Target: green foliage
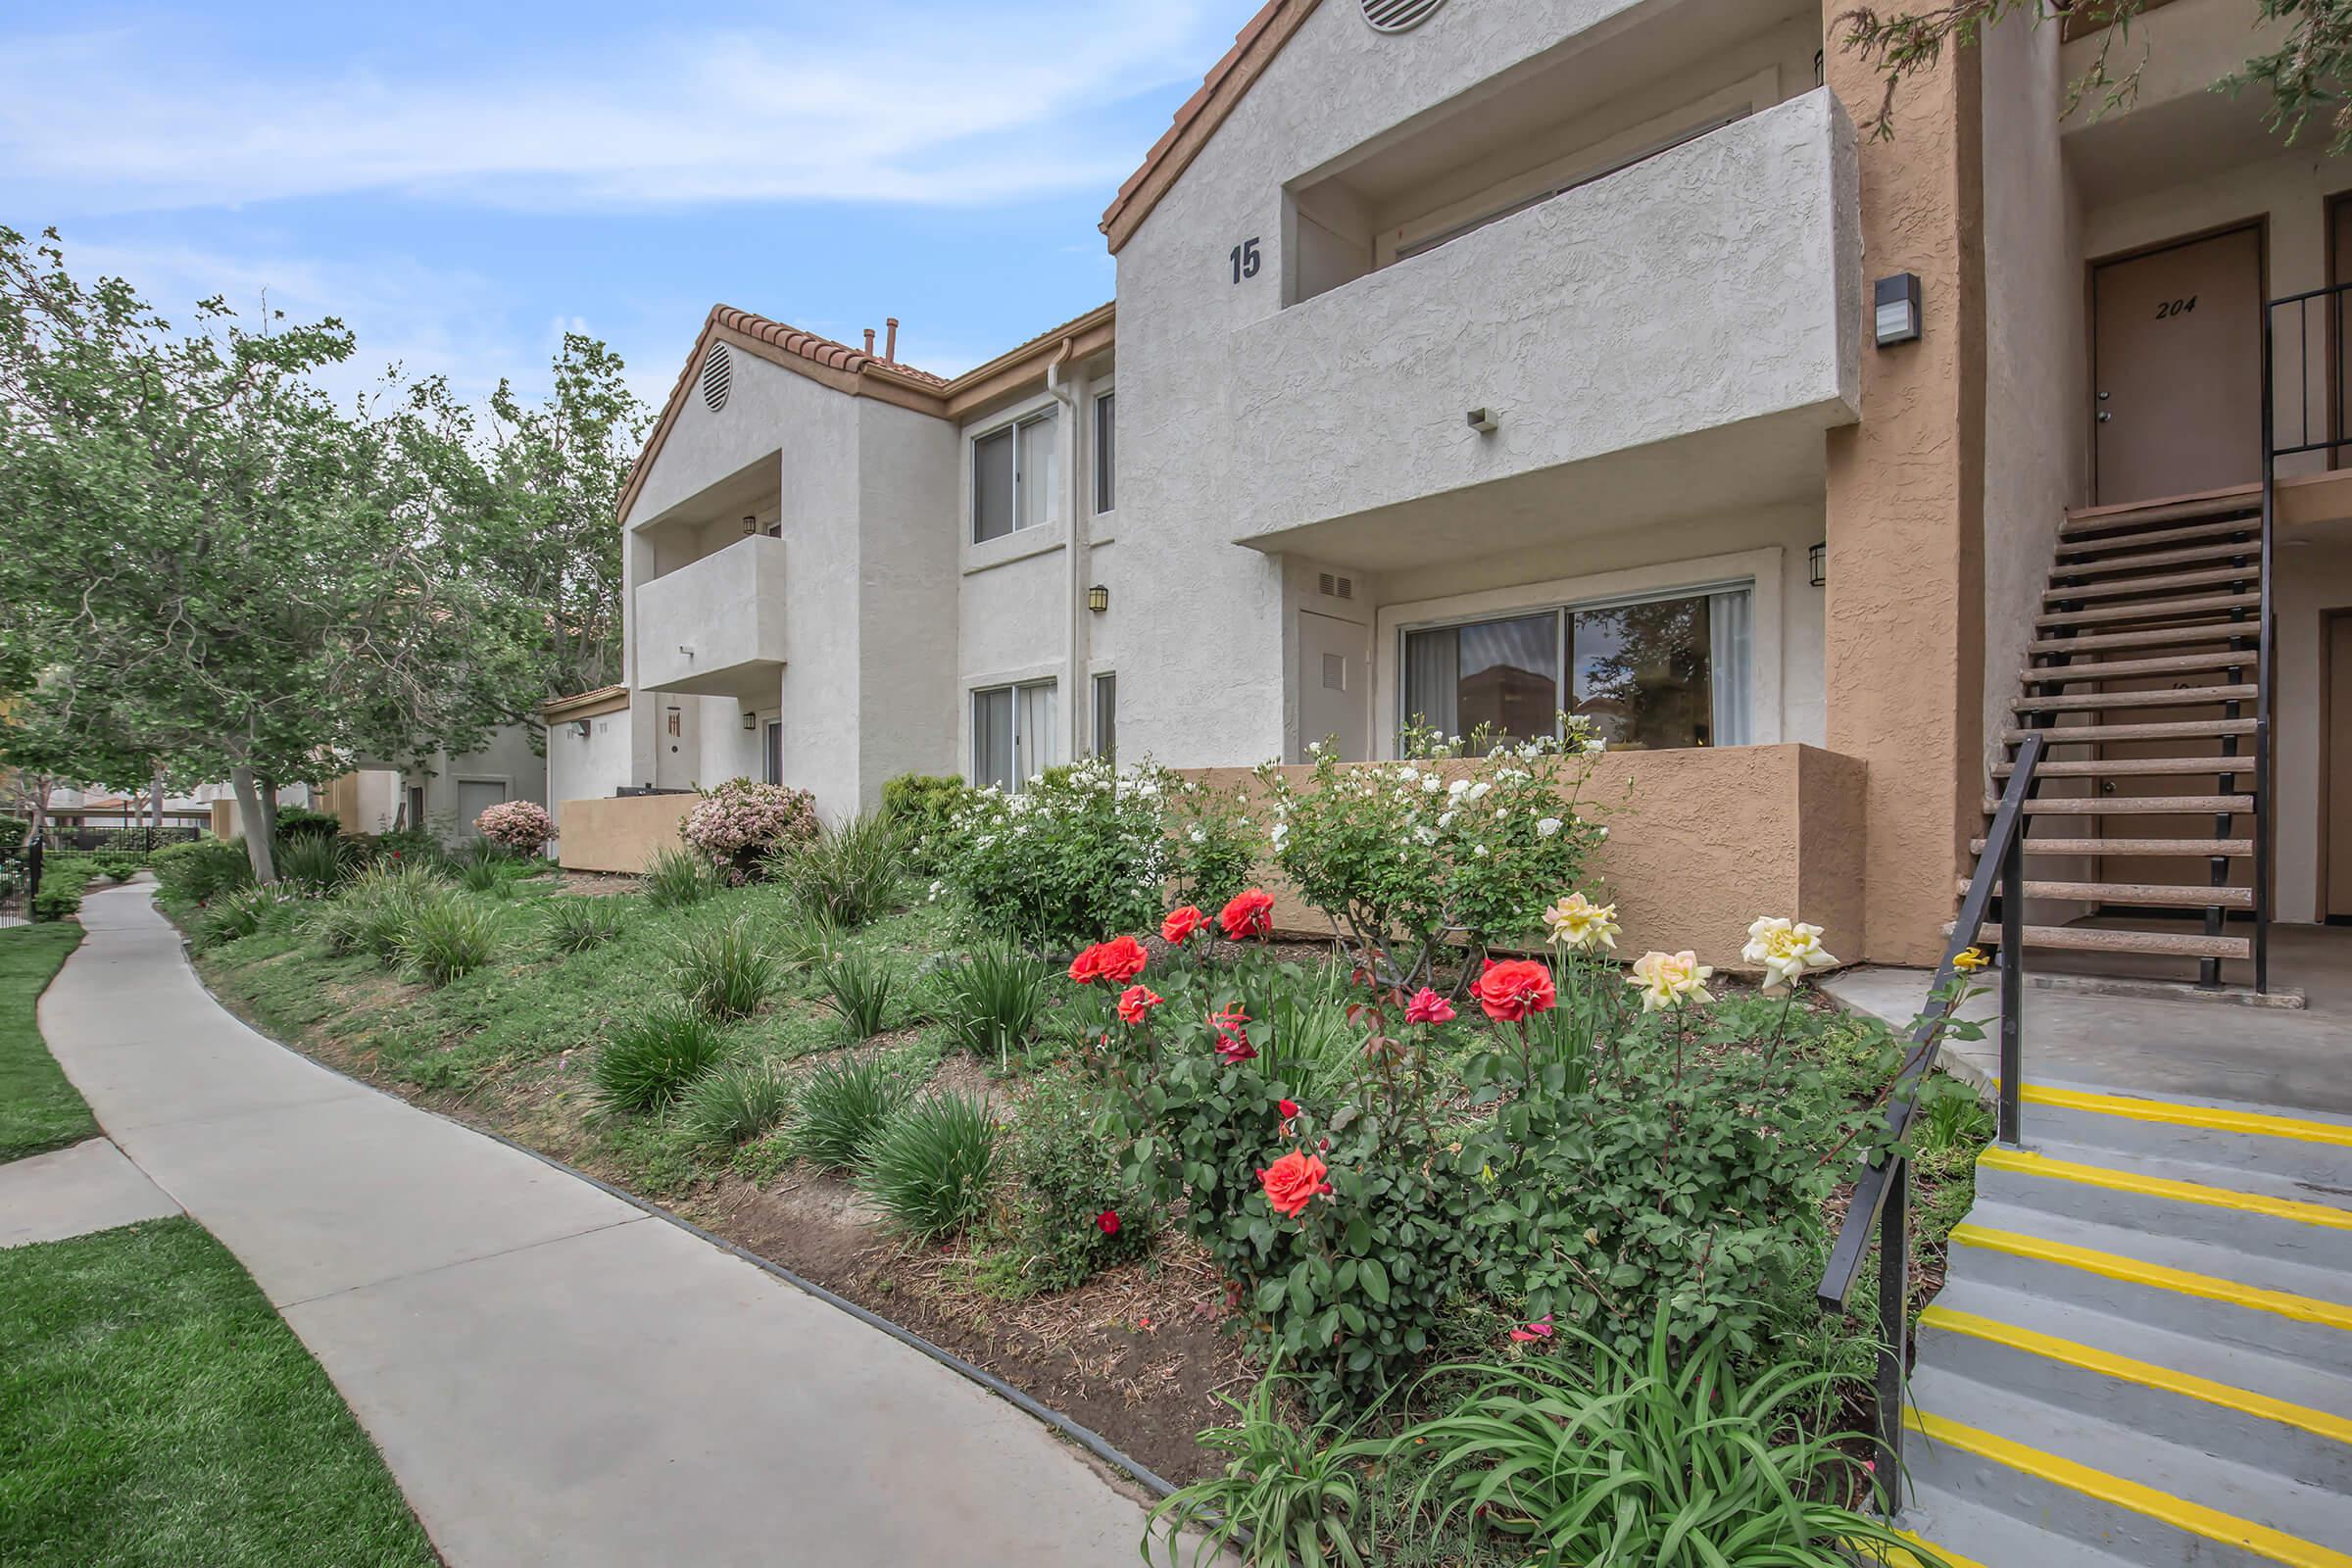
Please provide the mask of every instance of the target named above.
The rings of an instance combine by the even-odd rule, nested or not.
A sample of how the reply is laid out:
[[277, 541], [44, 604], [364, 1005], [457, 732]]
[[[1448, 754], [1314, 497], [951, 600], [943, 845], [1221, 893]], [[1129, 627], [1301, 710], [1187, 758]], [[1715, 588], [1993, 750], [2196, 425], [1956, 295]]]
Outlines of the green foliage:
[[1050, 969], [1044, 961], [1007, 943], [983, 944], [966, 955], [948, 959], [930, 974], [928, 982], [932, 1009], [961, 1048], [984, 1059], [995, 1058], [1001, 1069], [1009, 1066], [1011, 1052], [1031, 1039], [1045, 1005]]
[[1464, 1513], [1480, 1517], [1489, 1529], [1521, 1539], [1547, 1563], [1637, 1563], [1657, 1568], [1846, 1568], [1859, 1549], [1900, 1547], [1940, 1568], [1941, 1558], [1897, 1537], [1882, 1522], [1830, 1499], [1850, 1495], [1854, 1464], [1839, 1448], [1853, 1434], [1804, 1433], [1791, 1418], [1814, 1404], [1822, 1377], [1776, 1367], [1745, 1377], [1726, 1333], [1711, 1334], [1679, 1357], [1663, 1302], [1638, 1354], [1562, 1331], [1578, 1352], [1457, 1370], [1477, 1382], [1446, 1413], [1404, 1429], [1388, 1446], [1389, 1455], [1428, 1457], [1416, 1500], [1437, 1507], [1440, 1526]]
[[119, 884], [130, 881], [140, 869], [141, 861], [137, 857], [123, 854], [101, 854], [93, 857], [92, 864], [98, 873]]
[[644, 892], [649, 905], [658, 909], [683, 908], [703, 901], [717, 891], [719, 883], [709, 860], [675, 849], [663, 848], [655, 854], [644, 875]]
[[223, 894], [207, 906], [197, 924], [197, 945], [208, 949], [240, 940], [263, 931], [282, 928], [300, 906], [301, 901], [275, 887], [247, 887]]
[[813, 968], [830, 962], [842, 948], [840, 929], [824, 911], [795, 907], [776, 930], [776, 951], [785, 962], [797, 968]]
[[891, 1114], [863, 1150], [862, 1185], [899, 1230], [919, 1241], [930, 1241], [969, 1226], [988, 1211], [996, 1168], [1000, 1130], [984, 1098], [941, 1092], [924, 1097]]
[[241, 840], [202, 839], [158, 848], [149, 858], [149, 868], [155, 873], [162, 893], [171, 900], [201, 905], [220, 892], [250, 884], [253, 873]]
[[1144, 1558], [1152, 1563], [1154, 1545], [1164, 1545], [1169, 1563], [1177, 1562], [1179, 1539], [1185, 1531], [1199, 1532], [1191, 1563], [1198, 1568], [1231, 1546], [1249, 1568], [1362, 1568], [1377, 1560], [1358, 1470], [1370, 1446], [1357, 1440], [1353, 1428], [1317, 1421], [1302, 1432], [1282, 1416], [1277, 1396], [1286, 1379], [1270, 1370], [1242, 1401], [1218, 1395], [1237, 1414], [1235, 1424], [1208, 1428], [1198, 1436], [1200, 1446], [1226, 1458], [1220, 1472], [1178, 1491], [1152, 1507], [1146, 1524]]
[[800, 908], [819, 915], [837, 928], [856, 928], [895, 907], [901, 895], [903, 858], [900, 829], [887, 815], [861, 813], [833, 828], [820, 828], [812, 837], [793, 841], [770, 853], [764, 862], [764, 876], [783, 887]]
[[334, 835], [305, 832], [283, 842], [278, 849], [274, 865], [282, 884], [322, 894], [331, 892], [349, 876], [358, 862], [359, 852]]
[[559, 954], [578, 954], [610, 942], [619, 934], [627, 921], [624, 906], [617, 899], [599, 897], [562, 897], [549, 900], [546, 906], [548, 945]]
[[820, 1000], [839, 1016], [850, 1040], [860, 1041], [882, 1032], [887, 1024], [897, 984], [896, 971], [885, 956], [865, 951], [843, 951], [816, 971]]
[[314, 924], [329, 952], [339, 954], [363, 952], [387, 964], [394, 962], [411, 915], [423, 902], [443, 896], [443, 885], [427, 866], [408, 862], [380, 862], [356, 874], [318, 915]]
[[614, 1111], [654, 1111], [666, 1108], [723, 1058], [726, 1047], [718, 1027], [703, 1014], [680, 1004], [662, 1003], [623, 1025], [597, 1053], [591, 1071], [600, 1103]]
[[906, 1079], [878, 1057], [859, 1060], [838, 1059], [819, 1065], [803, 1081], [795, 1102], [795, 1117], [789, 1136], [794, 1153], [821, 1166], [844, 1171], [859, 1166], [864, 1149], [910, 1094]]
[[[1148, 1251], [1160, 1219], [1148, 1195], [1124, 1177], [1118, 1148], [1094, 1129], [1096, 1096], [1087, 1081], [1063, 1069], [1040, 1074], [1021, 1101], [1005, 1139], [1004, 1154], [1014, 1186], [1004, 1239], [1020, 1294], [1073, 1287], [1108, 1267]], [[1105, 1213], [1115, 1218], [1109, 1229], [1102, 1222]]]
[[78, 914], [82, 904], [83, 888], [79, 881], [44, 875], [42, 883], [29, 902], [30, 916], [35, 922], [58, 921]]
[[85, 1102], [68, 1081], [40, 1036], [36, 1014], [37, 999], [83, 936], [79, 926], [49, 924], [0, 928], [0, 1163], [68, 1146], [95, 1133], [98, 1127]]
[[293, 841], [302, 838], [332, 838], [341, 832], [341, 822], [334, 814], [288, 803], [277, 808], [274, 820], [275, 835], [281, 849]]
[[680, 837], [689, 849], [701, 853], [728, 885], [741, 885], [760, 874], [768, 857], [814, 838], [820, 829], [812, 796], [808, 792], [738, 777], [701, 793], [680, 820]]
[[458, 866], [457, 881], [467, 892], [499, 899], [512, 899], [519, 883], [535, 875], [535, 865], [504, 857], [493, 848], [490, 854], [478, 855], [463, 859]]
[[681, 1105], [681, 1121], [700, 1142], [728, 1149], [767, 1133], [781, 1121], [792, 1102], [791, 1087], [774, 1066], [762, 1059], [723, 1062], [688, 1087]]
[[906, 863], [920, 874], [936, 874], [945, 865], [956, 820], [978, 792], [959, 777], [906, 774], [885, 781], [881, 799], [883, 813], [903, 834]]
[[677, 946], [675, 966], [676, 984], [687, 1004], [706, 1016], [721, 1023], [752, 1014], [774, 989], [778, 978], [777, 958], [762, 946], [750, 916], [738, 916], [723, 923], [707, 925], [688, 934]]
[[409, 913], [395, 941], [394, 952], [403, 973], [435, 987], [448, 984], [494, 960], [503, 942], [503, 924], [499, 911], [479, 901], [444, 891], [418, 900]]

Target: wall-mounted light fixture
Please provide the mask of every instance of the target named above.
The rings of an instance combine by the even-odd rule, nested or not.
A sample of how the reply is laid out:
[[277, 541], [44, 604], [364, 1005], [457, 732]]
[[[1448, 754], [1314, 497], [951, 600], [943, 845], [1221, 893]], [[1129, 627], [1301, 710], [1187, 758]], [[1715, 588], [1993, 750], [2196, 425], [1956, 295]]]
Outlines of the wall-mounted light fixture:
[[757, 516], [753, 514], [746, 514], [741, 518], [743, 536], [751, 536], [759, 532]]
[[1876, 345], [1882, 348], [1918, 340], [1922, 334], [1921, 283], [1916, 273], [1904, 272], [1877, 279], [1874, 284], [1874, 334]]
[[1098, 613], [1106, 612], [1109, 607], [1109, 591], [1105, 585], [1096, 584], [1089, 588], [1087, 598], [1088, 607], [1091, 612]]
[[1809, 579], [1811, 585], [1817, 588], [1824, 587], [1826, 583], [1826, 541], [1811, 546], [1808, 551]]
[[584, 718], [573, 722], [571, 726], [574, 736], [582, 741], [588, 739], [591, 733], [591, 721]]
[[748, 732], [756, 732], [758, 727], [758, 717], [755, 711], [748, 710], [743, 713], [742, 729]]

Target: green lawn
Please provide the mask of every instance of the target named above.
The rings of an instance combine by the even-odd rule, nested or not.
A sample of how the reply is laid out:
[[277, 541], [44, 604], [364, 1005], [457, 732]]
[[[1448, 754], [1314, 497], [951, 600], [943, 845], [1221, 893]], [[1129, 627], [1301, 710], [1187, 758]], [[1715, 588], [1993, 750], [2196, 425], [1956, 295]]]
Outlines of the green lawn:
[[14, 1568], [261, 1568], [433, 1565], [439, 1561], [377, 1454], [327, 1379], [233, 1257], [191, 1220], [172, 1219], [0, 1252], [0, 1560]]
[[50, 1054], [38, 1031], [35, 1012], [36, 1000], [80, 939], [82, 929], [70, 921], [0, 929], [0, 1163], [64, 1147], [97, 1134], [98, 1128], [88, 1108]]

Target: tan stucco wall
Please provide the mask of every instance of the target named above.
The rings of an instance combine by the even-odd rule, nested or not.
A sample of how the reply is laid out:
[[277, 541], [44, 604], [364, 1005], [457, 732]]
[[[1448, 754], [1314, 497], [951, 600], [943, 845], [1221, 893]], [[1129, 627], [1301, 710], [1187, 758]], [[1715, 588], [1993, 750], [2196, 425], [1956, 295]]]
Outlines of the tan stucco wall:
[[[1925, 317], [1922, 340], [1885, 350], [1865, 345], [1861, 359], [1862, 421], [1828, 433], [1826, 666], [1828, 749], [1867, 763], [1866, 934], [1860, 951], [1839, 956], [1918, 964], [1936, 959], [1955, 900], [1953, 884], [1983, 787], [1984, 330], [1980, 55], [1958, 48], [1934, 72], [1908, 80], [1896, 100], [1894, 136], [1859, 140], [1865, 283], [1898, 271], [1920, 276]], [[1877, 104], [1883, 88], [1870, 65], [1834, 42], [1825, 54], [1829, 85], [1849, 105]], [[1847, 0], [1825, 0], [1826, 30], [1836, 39]]]
[[570, 800], [562, 803], [564, 829], [559, 844], [561, 865], [567, 869], [642, 873], [660, 850], [683, 848], [677, 827], [692, 801], [691, 796], [669, 795]]
[[[1628, 959], [1650, 948], [1694, 950], [1702, 961], [1737, 969], [1747, 927], [1758, 915], [1788, 914], [1823, 926], [1826, 945], [1841, 958], [1859, 958], [1864, 918], [1865, 769], [1857, 760], [1802, 745], [1612, 753], [1595, 760], [1581, 797], [1585, 809], [1611, 829], [1581, 888], [1589, 895], [1615, 901], [1624, 929], [1619, 953]], [[1329, 923], [1296, 895], [1272, 881], [1282, 930], [1326, 935]], [[1220, 786], [1255, 786], [1248, 769], [1189, 769], [1190, 775]], [[1312, 779], [1310, 767], [1283, 769], [1297, 785]]]

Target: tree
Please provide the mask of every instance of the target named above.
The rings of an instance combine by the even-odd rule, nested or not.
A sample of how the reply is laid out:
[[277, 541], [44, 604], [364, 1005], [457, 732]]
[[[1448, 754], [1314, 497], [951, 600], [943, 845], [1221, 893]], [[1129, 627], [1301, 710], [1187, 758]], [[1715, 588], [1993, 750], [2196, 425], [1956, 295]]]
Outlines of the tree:
[[[2291, 145], [2314, 116], [2325, 112], [2333, 133], [2328, 151], [2331, 156], [2352, 151], [2352, 101], [2343, 88], [2352, 78], [2352, 0], [2256, 0], [2253, 26], [2286, 19], [2290, 28], [2275, 50], [2251, 54], [2241, 68], [2223, 76], [2215, 87], [2234, 93], [2256, 84], [2268, 92], [2267, 125]], [[1950, 0], [1916, 12], [1886, 13], [1863, 5], [1836, 19], [1846, 29], [1841, 42], [1881, 71], [1885, 93], [1878, 111], [1863, 129], [1881, 137], [1892, 136], [1892, 101], [1906, 78], [1936, 68], [1947, 43], [1973, 48], [1984, 29], [2012, 12], [2027, 9], [2038, 25], [2043, 19], [2040, 7], [2026, 0]], [[2136, 92], [2140, 68], [2136, 64], [2119, 75], [2111, 68], [2117, 47], [2129, 41], [2132, 26], [2150, 0], [2085, 0], [2069, 14], [2105, 26], [2095, 60], [2068, 88], [2067, 114], [2095, 96], [2099, 113], [2129, 106]]]

